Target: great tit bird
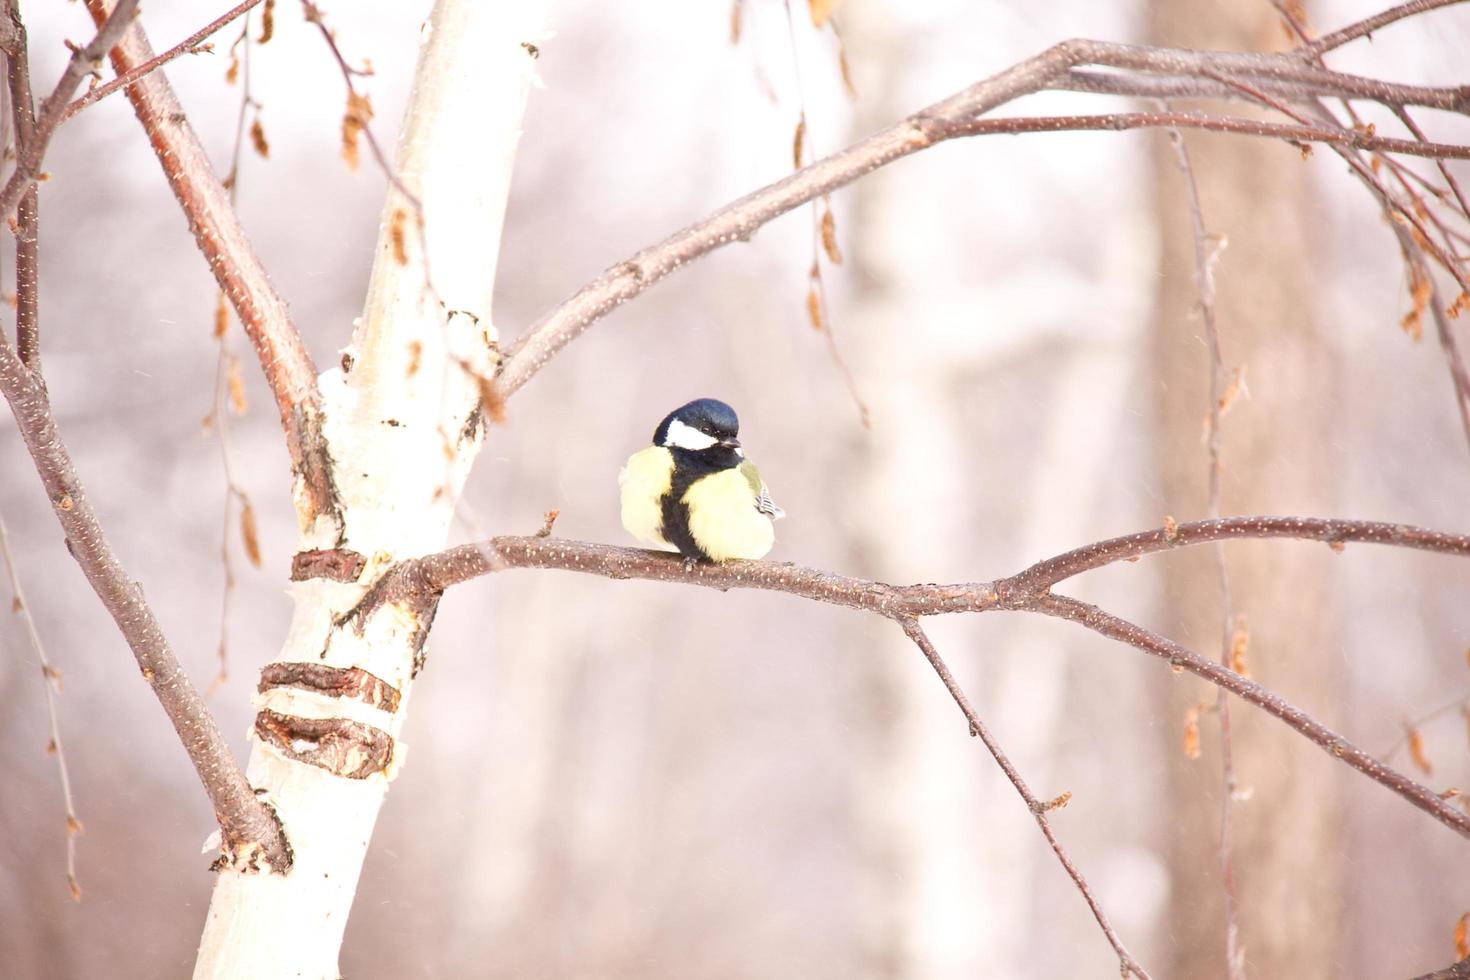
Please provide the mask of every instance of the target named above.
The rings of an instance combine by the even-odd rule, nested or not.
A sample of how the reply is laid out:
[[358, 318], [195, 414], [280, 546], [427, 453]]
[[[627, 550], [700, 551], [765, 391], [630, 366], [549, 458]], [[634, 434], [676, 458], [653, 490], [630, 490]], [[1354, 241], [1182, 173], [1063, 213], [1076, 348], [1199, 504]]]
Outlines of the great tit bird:
[[755, 466], [745, 458], [738, 436], [739, 423], [733, 408], [719, 400], [704, 398], [690, 402], [667, 415], [654, 432], [652, 445], [630, 456], [620, 475], [621, 517], [625, 529], [644, 544], [681, 553], [688, 559], [721, 562], [734, 558], [757, 559], [766, 555], [775, 543], [772, 522], [785, 514], [772, 500]]

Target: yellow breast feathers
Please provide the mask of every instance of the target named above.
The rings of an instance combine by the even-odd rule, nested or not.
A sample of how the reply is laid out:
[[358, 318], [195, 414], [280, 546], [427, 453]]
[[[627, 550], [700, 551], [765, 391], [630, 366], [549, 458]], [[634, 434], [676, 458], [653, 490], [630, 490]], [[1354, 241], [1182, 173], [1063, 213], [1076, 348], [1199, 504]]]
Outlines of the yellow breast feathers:
[[683, 499], [688, 508], [690, 533], [701, 549], [715, 562], [736, 558], [757, 559], [765, 556], [774, 545], [774, 530], [771, 519], [757, 507], [763, 486], [753, 467], [748, 464], [718, 472], [696, 481], [690, 486]]
[[629, 533], [646, 545], [665, 550], [677, 550], [660, 532], [662, 521], [661, 500], [671, 487], [674, 460], [669, 450], [658, 446], [651, 446], [636, 453], [629, 458], [619, 477], [622, 524]]

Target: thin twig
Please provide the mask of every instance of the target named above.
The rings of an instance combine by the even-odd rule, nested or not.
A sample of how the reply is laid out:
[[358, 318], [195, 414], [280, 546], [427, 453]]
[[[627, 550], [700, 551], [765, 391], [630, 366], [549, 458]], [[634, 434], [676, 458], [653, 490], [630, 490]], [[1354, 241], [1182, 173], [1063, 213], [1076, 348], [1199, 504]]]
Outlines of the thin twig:
[[1385, 26], [1400, 20], [1432, 10], [1461, 3], [1466, 0], [1413, 0], [1390, 9], [1332, 33], [1325, 35], [1318, 40], [1298, 48], [1299, 55], [1306, 58], [1315, 58], [1359, 38], [1366, 37]]
[[968, 722], [971, 734], [980, 738], [1025, 803], [1056, 856], [1088, 905], [1108, 941], [1118, 957], [1122, 976], [1134, 975], [1144, 980], [1150, 980], [1149, 974], [1129, 953], [1109, 921], [1086, 879], [1062, 846], [1051, 827], [1047, 814], [1054, 806], [1037, 798], [976, 712], [937, 649], [915, 618], [900, 618], [899, 624], [928, 660]]
[[259, 4], [263, 0], [244, 0], [238, 5], [163, 53], [135, 66], [106, 83], [96, 86], [67, 105], [61, 121], [65, 122], [90, 105], [139, 80], [184, 54], [199, 53], [203, 41]]
[[7, 219], [36, 179], [47, 147], [72, 95], [81, 82], [109, 52], [132, 22], [139, 0], [119, 0], [112, 13], [101, 22], [92, 41], [84, 47], [75, 49], [60, 79], [50, 95], [41, 103], [32, 134], [17, 149], [16, 167], [0, 193], [0, 220]]
[[56, 699], [60, 685], [60, 674], [48, 657], [29, 604], [24, 595], [15, 560], [10, 548], [5, 520], [0, 515], [0, 554], [7, 567], [13, 598], [11, 609], [22, 617], [31, 646], [41, 666], [50, 733], [49, 752], [55, 756], [65, 811], [66, 869], [69, 892], [73, 900], [80, 901], [82, 893], [76, 871], [76, 837], [84, 831], [77, 814], [59, 723], [59, 713]]
[[[1187, 210], [1190, 216], [1195, 280], [1206, 337], [1209, 383], [1207, 418], [1207, 514], [1212, 520], [1221, 518], [1221, 471], [1222, 467], [1220, 421], [1225, 405], [1227, 381], [1216, 314], [1214, 268], [1223, 243], [1207, 231], [1197, 183], [1185, 141], [1178, 129], [1170, 129], [1170, 142], [1185, 184]], [[1231, 980], [1244, 980], [1244, 952], [1240, 939], [1232, 856], [1233, 804], [1237, 789], [1234, 769], [1229, 697], [1223, 688], [1216, 691], [1216, 714], [1220, 725], [1222, 788], [1218, 853], [1225, 909], [1227, 973]], [[1231, 661], [1235, 618], [1224, 543], [1218, 540], [1212, 548], [1220, 597], [1222, 623], [1221, 640], [1221, 663], [1235, 669]]]
[[206, 705], [180, 665], [141, 590], [118, 561], [89, 502], [56, 427], [49, 399], [39, 379], [28, 371], [10, 345], [0, 342], [0, 391], [5, 395], [73, 556], [129, 644], [144, 678], [170, 719], [212, 803], [221, 829], [221, 851], [229, 859], [251, 867], [266, 866], [279, 873], [291, 867], [290, 851], [274, 812], [257, 798], [233, 756]]

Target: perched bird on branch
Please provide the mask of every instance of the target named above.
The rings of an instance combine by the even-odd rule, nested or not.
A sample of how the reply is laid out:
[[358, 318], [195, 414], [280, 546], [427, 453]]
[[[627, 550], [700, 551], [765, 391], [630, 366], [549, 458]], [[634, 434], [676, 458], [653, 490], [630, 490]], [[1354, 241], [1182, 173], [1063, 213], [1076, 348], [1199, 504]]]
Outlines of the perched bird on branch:
[[755, 466], [746, 459], [738, 437], [739, 421], [733, 409], [722, 401], [704, 398], [692, 401], [667, 415], [654, 432], [652, 445], [630, 456], [620, 475], [621, 517], [624, 528], [641, 542], [665, 550], [681, 552], [688, 560], [724, 561], [737, 558], [757, 559], [766, 555], [775, 543], [772, 522], [785, 514], [772, 500]]

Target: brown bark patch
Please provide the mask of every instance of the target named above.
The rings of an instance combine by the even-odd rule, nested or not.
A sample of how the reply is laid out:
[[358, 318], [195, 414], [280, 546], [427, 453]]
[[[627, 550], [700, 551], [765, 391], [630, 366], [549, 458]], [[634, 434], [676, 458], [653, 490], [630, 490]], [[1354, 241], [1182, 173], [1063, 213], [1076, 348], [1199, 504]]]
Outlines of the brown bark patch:
[[394, 744], [393, 737], [381, 729], [344, 718], [311, 719], [288, 715], [264, 708], [256, 715], [255, 730], [259, 737], [289, 759], [322, 768], [344, 778], [363, 779], [375, 773], [385, 772], [392, 759]]
[[316, 549], [296, 553], [293, 557], [290, 577], [291, 581], [302, 581], [319, 578], [340, 582], [353, 582], [357, 580], [366, 564], [366, 557], [350, 549]]
[[360, 668], [342, 668], [303, 662], [277, 662], [268, 664], [262, 671], [258, 691], [263, 693], [269, 689], [283, 687], [300, 689], [343, 698], [350, 698], [391, 713], [396, 711], [402, 698], [398, 689], [381, 678]]

